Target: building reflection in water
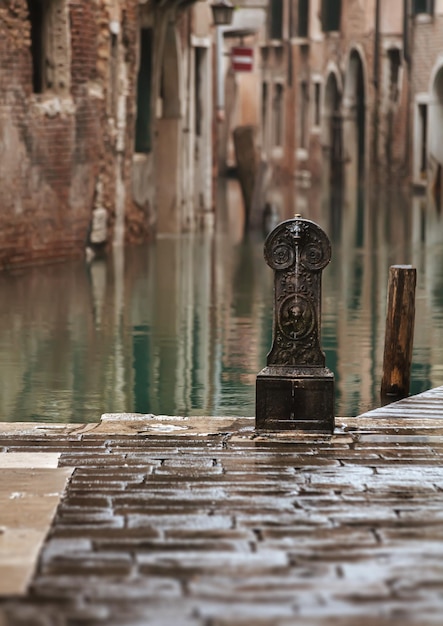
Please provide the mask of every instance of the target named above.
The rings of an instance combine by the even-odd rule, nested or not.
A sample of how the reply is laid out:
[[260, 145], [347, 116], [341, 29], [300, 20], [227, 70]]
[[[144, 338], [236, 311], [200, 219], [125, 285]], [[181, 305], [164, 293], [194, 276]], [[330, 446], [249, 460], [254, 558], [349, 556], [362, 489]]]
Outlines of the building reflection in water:
[[430, 292], [441, 293], [443, 274], [443, 223], [433, 204], [424, 196], [412, 197], [402, 191], [377, 188], [372, 194], [362, 187], [347, 196], [330, 195], [321, 201], [324, 226], [331, 234], [334, 258], [329, 268], [325, 271], [323, 317], [323, 341], [329, 365], [336, 375], [338, 411], [342, 415], [353, 415], [378, 405], [383, 356], [386, 310], [386, 297], [389, 267], [395, 264], [410, 264], [417, 268], [416, 316], [411, 389], [412, 394], [443, 384], [442, 299], [436, 300]]
[[[219, 213], [218, 234], [160, 238], [151, 246], [114, 251], [112, 257], [86, 266], [82, 260], [0, 274], [0, 419], [4, 421], [51, 421], [80, 422], [97, 421], [102, 412], [135, 412], [164, 414], [253, 415], [255, 408], [255, 376], [265, 363], [272, 332], [273, 276], [263, 258], [263, 240], [260, 234], [243, 239], [241, 200], [235, 180], [219, 190], [226, 210]], [[438, 210], [423, 197], [410, 198], [383, 190], [322, 196], [321, 189], [298, 192], [297, 205], [303, 207], [303, 216], [317, 221], [332, 239], [333, 260], [323, 274], [322, 341], [329, 368], [335, 372], [337, 416], [351, 416], [378, 405], [383, 350], [388, 272], [391, 264], [413, 264], [417, 269], [416, 321], [411, 392], [415, 393], [443, 383], [443, 224]]]

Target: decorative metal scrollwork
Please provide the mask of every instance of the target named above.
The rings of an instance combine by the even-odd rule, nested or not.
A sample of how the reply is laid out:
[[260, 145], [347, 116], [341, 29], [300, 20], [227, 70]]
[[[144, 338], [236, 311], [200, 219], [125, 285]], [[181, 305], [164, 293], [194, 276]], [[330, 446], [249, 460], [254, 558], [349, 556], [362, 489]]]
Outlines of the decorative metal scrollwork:
[[274, 365], [310, 367], [323, 367], [325, 360], [320, 344], [321, 272], [329, 263], [331, 256], [331, 246], [328, 238], [318, 225], [311, 221], [297, 217], [281, 223], [271, 232], [265, 242], [264, 251], [265, 260], [275, 273], [274, 341], [267, 361], [268, 365]]
[[288, 242], [283, 240], [276, 242], [273, 248], [271, 261], [273, 269], [279, 270], [283, 270], [289, 268], [294, 264], [295, 258], [295, 253], [293, 249]]
[[328, 247], [319, 242], [310, 242], [302, 248], [300, 255], [300, 262], [307, 270], [314, 271], [319, 271], [325, 268], [329, 263], [331, 255], [330, 250], [330, 246]]
[[299, 294], [293, 294], [285, 298], [280, 306], [277, 317], [280, 330], [288, 339], [295, 341], [299, 341], [303, 339], [313, 331], [315, 323], [315, 313], [313, 309], [312, 304], [309, 300]]
[[277, 271], [287, 269], [295, 263], [298, 247], [300, 263], [307, 269], [311, 271], [319, 271], [325, 268], [331, 260], [331, 247], [329, 239], [319, 226], [311, 221], [300, 218], [296, 218], [281, 223], [270, 233], [265, 242], [264, 251], [265, 260], [271, 268]]

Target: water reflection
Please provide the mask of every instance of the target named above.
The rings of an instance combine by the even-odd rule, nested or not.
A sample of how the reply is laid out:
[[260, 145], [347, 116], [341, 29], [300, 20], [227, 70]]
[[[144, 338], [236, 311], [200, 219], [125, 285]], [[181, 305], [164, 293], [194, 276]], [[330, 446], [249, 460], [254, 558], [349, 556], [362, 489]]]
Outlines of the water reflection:
[[[96, 421], [102, 412], [132, 411], [171, 414], [254, 415], [255, 406], [255, 376], [265, 363], [272, 332], [272, 273], [263, 260], [263, 239], [259, 236], [242, 241], [241, 202], [235, 183], [228, 184], [228, 211], [220, 218], [219, 229], [224, 234], [162, 238], [148, 247], [114, 251], [113, 257], [87, 266], [81, 260], [0, 275], [0, 418], [4, 421], [38, 420], [76, 422]], [[388, 269], [391, 264], [413, 264], [417, 269], [417, 306], [412, 378], [412, 393], [443, 384], [443, 270], [442, 221], [437, 210], [422, 197], [412, 199], [383, 191], [372, 197], [361, 191], [352, 198], [336, 196], [322, 197], [319, 190], [311, 190], [297, 200], [304, 208], [303, 215], [318, 222], [332, 240], [333, 260], [323, 274], [322, 342], [329, 368], [335, 373], [337, 415], [354, 415], [378, 405], [382, 363]]]
[[441, 315], [443, 302], [438, 303], [429, 295], [429, 287], [439, 293], [443, 274], [443, 225], [438, 213], [430, 202], [423, 196], [411, 198], [397, 190], [379, 189], [372, 196], [367, 190], [359, 189], [352, 200], [352, 196], [332, 205], [334, 197], [325, 199], [322, 204], [325, 227], [329, 225], [334, 251], [334, 262], [325, 272], [330, 272], [331, 280], [326, 279], [325, 289], [324, 344], [328, 354], [330, 366], [336, 374], [339, 412], [344, 415], [354, 414], [378, 405], [382, 364], [386, 308], [386, 294], [389, 266], [395, 264], [410, 264], [417, 268], [416, 317], [411, 392], [416, 393], [443, 383], [443, 355]]

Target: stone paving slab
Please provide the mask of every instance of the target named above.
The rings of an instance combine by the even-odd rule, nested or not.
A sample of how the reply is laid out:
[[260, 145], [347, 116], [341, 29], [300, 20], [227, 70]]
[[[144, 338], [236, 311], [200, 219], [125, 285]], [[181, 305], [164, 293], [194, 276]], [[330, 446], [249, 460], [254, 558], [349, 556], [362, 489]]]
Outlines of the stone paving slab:
[[69, 468], [57, 468], [59, 454], [41, 454], [11, 453], [9, 454], [0, 454], [0, 596], [26, 593], [40, 551], [67, 482], [73, 470]]
[[108, 415], [97, 425], [0, 425], [0, 457], [21, 452], [35, 454], [60, 453], [59, 468], [75, 468], [40, 555], [38, 565], [25, 594], [3, 598], [0, 604], [0, 626], [148, 625], [245, 626], [303, 625], [354, 626], [439, 625], [443, 623], [443, 413], [443, 387], [358, 418], [339, 419], [333, 436], [254, 432], [254, 419], [170, 417], [166, 416]]

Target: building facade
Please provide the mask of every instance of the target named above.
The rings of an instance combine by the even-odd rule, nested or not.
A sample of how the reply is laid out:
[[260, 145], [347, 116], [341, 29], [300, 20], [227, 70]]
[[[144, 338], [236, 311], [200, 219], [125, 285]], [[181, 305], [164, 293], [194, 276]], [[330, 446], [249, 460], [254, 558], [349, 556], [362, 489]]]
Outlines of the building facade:
[[145, 226], [141, 227], [137, 207], [132, 203], [128, 172], [131, 166], [133, 112], [128, 100], [135, 87], [133, 76], [136, 62], [135, 41], [138, 6], [136, 0], [102, 0], [94, 2], [87, 0], [18, 0], [0, 4], [0, 116], [0, 268], [57, 259], [84, 251], [87, 245], [103, 246], [108, 239], [117, 244], [124, 240], [126, 223], [135, 236], [144, 235]]
[[181, 0], [170, 0], [164, 3], [141, 2], [139, 10], [139, 46], [138, 85], [135, 106], [137, 112], [135, 146], [133, 161], [133, 198], [138, 206], [143, 207], [157, 233], [175, 233], [193, 230], [210, 225], [213, 220], [212, 165], [213, 79], [213, 33], [211, 11], [208, 3], [202, 2], [191, 5]]
[[87, 251], [93, 254], [110, 246], [145, 241], [156, 233], [173, 233], [197, 229], [213, 222], [212, 164], [213, 160], [213, 27], [209, 4], [169, 0], [161, 3], [154, 0], [17, 0], [0, 4], [0, 230], [0, 268], [60, 259]]
[[[442, 58], [443, 0], [241, 0], [231, 27], [214, 28], [209, 1], [165, 0], [18, 0], [0, 3], [0, 268], [62, 258], [125, 243], [145, 241], [157, 233], [174, 234], [214, 226], [216, 175], [236, 163], [231, 133], [239, 126], [256, 126], [260, 182], [254, 200], [263, 206], [269, 201], [279, 207], [280, 218], [290, 216], [297, 208], [297, 189], [319, 183], [329, 190], [342, 185], [352, 194], [367, 177], [412, 184], [428, 189], [439, 208], [442, 194], [443, 62]], [[253, 72], [234, 71], [232, 51], [241, 47], [252, 50]]]
[[443, 0], [415, 2], [417, 10], [411, 17], [408, 41], [409, 45], [408, 52], [412, 60], [411, 80], [412, 152], [412, 180], [415, 185], [427, 187], [438, 208], [441, 207], [441, 173], [443, 165], [443, 6]]
[[[438, 188], [441, 157], [438, 149], [441, 90], [442, 20], [443, 3], [439, 0], [270, 0], [267, 25], [261, 41], [262, 73], [262, 152], [273, 167], [276, 186], [283, 180], [296, 180], [300, 186], [321, 182], [328, 187], [344, 184], [347, 189], [354, 189], [371, 175], [370, 179], [385, 182], [428, 184], [430, 176]], [[292, 190], [286, 198], [279, 194], [278, 200], [284, 212], [290, 213]]]

